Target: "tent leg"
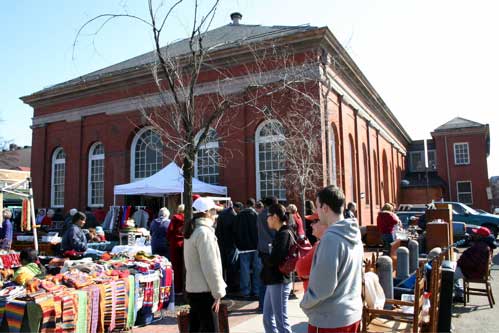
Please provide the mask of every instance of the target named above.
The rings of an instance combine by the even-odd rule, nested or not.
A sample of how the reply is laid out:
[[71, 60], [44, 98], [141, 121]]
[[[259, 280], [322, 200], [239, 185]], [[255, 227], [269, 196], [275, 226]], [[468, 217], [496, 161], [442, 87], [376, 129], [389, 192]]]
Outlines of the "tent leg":
[[37, 229], [36, 220], [34, 204], [33, 193], [31, 178], [28, 178], [29, 193], [29, 197], [31, 209], [31, 220], [33, 233], [34, 241], [34, 247], [37, 252], [38, 252], [39, 246], [38, 248]]

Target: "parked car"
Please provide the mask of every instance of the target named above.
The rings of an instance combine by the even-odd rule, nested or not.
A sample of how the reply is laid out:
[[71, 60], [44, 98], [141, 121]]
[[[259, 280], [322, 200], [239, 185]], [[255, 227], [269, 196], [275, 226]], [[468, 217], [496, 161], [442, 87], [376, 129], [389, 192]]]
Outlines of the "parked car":
[[453, 213], [453, 220], [463, 222], [469, 225], [474, 225], [487, 227], [497, 237], [499, 230], [499, 216], [488, 213], [481, 213], [474, 209], [462, 203], [458, 202], [440, 202], [438, 203], [450, 204], [452, 205]]
[[499, 208], [495, 208], [494, 211], [494, 213], [495, 215], [499, 215]]

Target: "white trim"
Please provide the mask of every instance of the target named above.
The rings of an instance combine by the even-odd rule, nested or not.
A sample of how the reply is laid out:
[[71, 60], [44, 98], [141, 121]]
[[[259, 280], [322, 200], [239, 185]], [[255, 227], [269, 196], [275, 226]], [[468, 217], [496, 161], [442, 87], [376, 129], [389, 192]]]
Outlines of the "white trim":
[[[63, 208], [64, 206], [64, 197], [63, 200], [63, 204], [61, 205], [57, 205], [54, 203], [55, 195], [54, 179], [55, 175], [55, 165], [58, 164], [64, 164], [64, 186], [65, 188], [66, 162], [66, 157], [63, 159], [56, 159], [56, 156], [62, 151], [65, 155], [65, 150], [61, 147], [57, 147], [52, 154], [51, 173], [51, 185], [50, 183], [51, 191], [51, 196], [50, 200], [52, 209], [53, 208]], [[64, 190], [63, 193], [64, 195]]]
[[[256, 200], [262, 200], [260, 190], [260, 174], [259, 143], [268, 143], [272, 142], [285, 140], [285, 135], [274, 135], [265, 137], [262, 141], [260, 134], [261, 131], [267, 124], [276, 123], [282, 126], [280, 122], [276, 120], [266, 120], [259, 124], [255, 132], [255, 160], [256, 172], [255, 176], [256, 184]], [[278, 198], [280, 200], [287, 198]]]
[[[412, 172], [423, 172], [425, 171], [424, 162], [424, 150], [413, 150], [415, 151], [410, 151], [408, 152], [409, 160], [409, 171]], [[436, 150], [434, 149], [429, 149], [427, 150], [428, 154], [428, 170], [431, 171], [436, 171], [437, 164], [436, 157]], [[423, 163], [423, 167], [419, 169], [417, 169], [413, 168], [413, 155], [414, 155], [417, 154], [421, 156], [422, 157], [421, 162]], [[434, 161], [430, 160], [430, 153], [434, 153]], [[429, 163], [431, 162], [435, 163], [433, 164]], [[434, 168], [431, 166], [434, 165]]]
[[[173, 97], [171, 93], [155, 93], [139, 96], [130, 97], [83, 107], [75, 108], [51, 114], [33, 117], [32, 122], [32, 127], [42, 126], [46, 124], [61, 121], [77, 121], [84, 117], [103, 113], [109, 115], [119, 114], [139, 110], [145, 108], [151, 108], [174, 102]], [[216, 93], [224, 95], [236, 94], [246, 90], [249, 86], [270, 84], [281, 81], [285, 76], [291, 80], [295, 74], [301, 77], [305, 75], [318, 78], [322, 75], [319, 73], [320, 69], [318, 65], [311, 64], [304, 66], [287, 68], [284, 70], [276, 70], [224, 79], [220, 81], [203, 83], [196, 86], [195, 96]], [[370, 123], [372, 127], [378, 130], [382, 136], [395, 146], [395, 148], [405, 155], [407, 150], [397, 142], [399, 141], [382, 127], [373, 116], [371, 116], [367, 110], [371, 110], [374, 115], [376, 112], [366, 106], [356, 97], [350, 92], [343, 88], [343, 84], [337, 80], [336, 76], [328, 71], [327, 73], [332, 85], [332, 89], [344, 97], [344, 101], [352, 106], [359, 111], [359, 115]]]
[[[91, 181], [92, 173], [92, 161], [97, 160], [104, 160], [103, 171], [104, 174], [105, 170], [105, 148], [102, 142], [98, 141], [93, 144], [89, 150], [88, 159], [88, 163], [87, 186], [87, 206], [90, 207], [101, 207], [105, 206], [103, 201], [102, 204], [92, 204], [92, 185]], [[94, 155], [94, 152], [96, 148], [99, 144], [103, 146], [104, 151], [102, 154]], [[104, 184], [105, 182], [105, 176], [104, 178]], [[104, 201], [104, 196], [103, 199]]]
[[[217, 133], [215, 129], [211, 128], [207, 131], [214, 131], [215, 133], [216, 140], [214, 141], [207, 142], [199, 147], [198, 151], [195, 158], [194, 165], [194, 177], [198, 179], [198, 155], [201, 150], [206, 149], [212, 149], [216, 148], [217, 149], [217, 153], [218, 155], [219, 146], [219, 142]], [[201, 135], [203, 131], [204, 130], [201, 130], [196, 134], [195, 139], [195, 143], [197, 144]], [[220, 169], [220, 164], [219, 162], [218, 169], [218, 175], [216, 176], [220, 177], [219, 171]]]
[[[456, 181], [456, 198], [458, 202], [469, 205], [473, 205], [474, 200], [473, 199], [472, 181], [470, 180], [464, 180], [460, 181]], [[459, 192], [459, 184], [461, 183], [469, 183], [470, 185], [470, 192]], [[466, 202], [463, 202], [459, 200], [459, 195], [462, 194], [470, 194], [471, 198], [471, 202], [470, 203]]]
[[[469, 143], [467, 142], [457, 142], [453, 144], [454, 154], [454, 164], [457, 165], [467, 165], [471, 164], [470, 153], [469, 147]], [[458, 145], [466, 145], [467, 153], [467, 163], [457, 163], [456, 146]]]
[[329, 139], [330, 150], [329, 148], [330, 153], [331, 173], [330, 177], [331, 181], [331, 184], [336, 186], [337, 184], [337, 178], [336, 153], [337, 155], [336, 148], [336, 141], [335, 132], [333, 129], [333, 125], [331, 125], [329, 129], [330, 131], [330, 141]]
[[132, 141], [130, 152], [130, 182], [134, 182], [134, 181], [142, 179], [143, 178], [135, 178], [135, 159], [136, 147], [139, 139], [143, 134], [149, 130], [150, 130], [154, 131], [154, 127], [150, 126], [146, 126], [146, 127], [141, 128], [135, 135]]

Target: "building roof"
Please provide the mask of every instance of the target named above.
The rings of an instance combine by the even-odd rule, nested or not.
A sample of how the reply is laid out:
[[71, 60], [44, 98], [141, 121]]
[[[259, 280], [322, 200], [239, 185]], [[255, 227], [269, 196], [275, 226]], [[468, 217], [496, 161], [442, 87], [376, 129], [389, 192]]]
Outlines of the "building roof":
[[[229, 24], [206, 32], [203, 36], [203, 47], [210, 52], [232, 47], [239, 46], [245, 43], [251, 43], [285, 36], [301, 32], [319, 29], [319, 28], [306, 25], [296, 26], [267, 26], [255, 25]], [[71, 85], [120, 73], [120, 72], [152, 64], [157, 60], [154, 50], [135, 57], [90, 73], [74, 79], [48, 87], [42, 90], [44, 92]], [[184, 55], [190, 53], [189, 44], [190, 37], [182, 40], [169, 44], [161, 48], [162, 52], [169, 57], [175, 57]]]
[[455, 117], [455, 118], [444, 124], [440, 126], [434, 130], [435, 132], [442, 131], [465, 128], [480, 127], [486, 126], [486, 125], [476, 122], [459, 117]]
[[411, 187], [426, 187], [428, 184], [428, 187], [441, 187], [445, 188], [446, 184], [444, 180], [435, 172], [428, 172], [428, 183], [426, 180], [425, 173], [417, 173], [409, 172], [404, 176], [404, 180], [402, 183], [402, 187], [406, 188]]
[[27, 147], [25, 148], [21, 148], [13, 150], [4, 151], [0, 151], [0, 169], [17, 170], [25, 171], [29, 171], [31, 163], [31, 147]]

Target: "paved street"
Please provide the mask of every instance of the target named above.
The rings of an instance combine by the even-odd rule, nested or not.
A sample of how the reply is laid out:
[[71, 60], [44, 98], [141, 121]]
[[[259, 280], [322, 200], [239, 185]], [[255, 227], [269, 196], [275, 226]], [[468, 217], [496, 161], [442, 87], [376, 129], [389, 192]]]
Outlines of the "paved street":
[[[484, 332], [499, 332], [499, 304], [495, 305], [493, 309], [490, 308], [487, 297], [481, 296], [472, 296], [470, 298], [470, 302], [465, 308], [463, 304], [455, 305], [453, 308], [454, 315], [452, 321], [455, 332], [461, 333]], [[493, 280], [492, 281], [493, 292], [496, 300], [498, 300], [499, 294], [499, 248], [495, 253], [493, 260], [492, 275]]]

